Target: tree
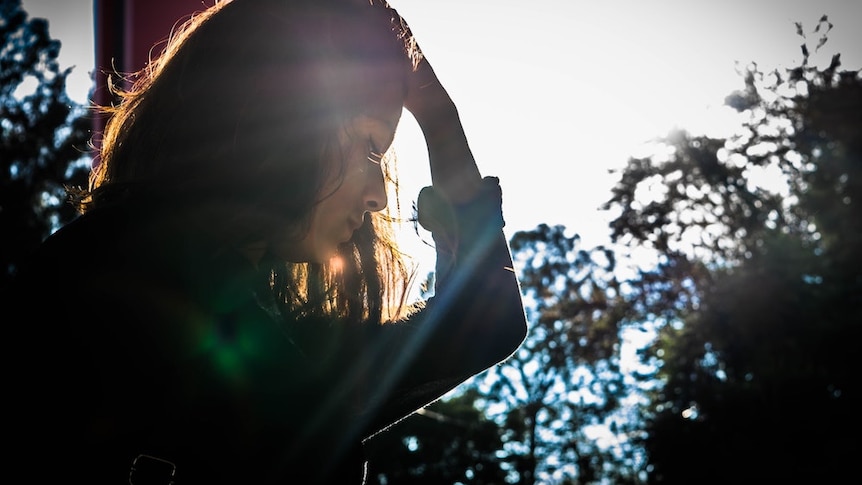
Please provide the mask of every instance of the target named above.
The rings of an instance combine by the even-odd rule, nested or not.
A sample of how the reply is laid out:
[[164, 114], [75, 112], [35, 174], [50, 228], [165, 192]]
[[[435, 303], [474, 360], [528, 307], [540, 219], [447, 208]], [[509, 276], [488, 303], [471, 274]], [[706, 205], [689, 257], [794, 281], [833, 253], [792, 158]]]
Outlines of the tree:
[[625, 290], [616, 278], [614, 253], [604, 248], [582, 249], [578, 235], [568, 236], [564, 227], [542, 225], [533, 230], [518, 232], [512, 237], [511, 245], [525, 298], [531, 329], [527, 341], [510, 359], [486, 373], [475, 385], [480, 392], [484, 408], [502, 410], [489, 413], [504, 427], [504, 454], [513, 475], [512, 483], [598, 483], [609, 480], [615, 483], [636, 483], [643, 460], [639, 453], [636, 419], [631, 416], [639, 386], [648, 376], [625, 372], [621, 360], [624, 332], [638, 326], [629, 319], [630, 309], [624, 297]]
[[515, 233], [510, 242], [532, 329], [525, 343], [511, 358], [464, 383], [449, 396], [368, 441], [367, 447], [371, 456], [372, 483], [478, 483], [547, 484], [641, 483], [644, 463], [637, 414], [640, 386], [651, 381], [651, 373], [623, 367], [624, 333], [640, 327], [628, 317], [633, 314], [623, 294], [627, 291], [616, 278], [614, 253], [602, 247], [582, 249], [578, 235], [568, 235], [565, 227], [540, 225], [534, 230]]
[[73, 207], [67, 203], [64, 185], [85, 185], [89, 168], [86, 153], [90, 124], [83, 107], [70, 100], [65, 91], [65, 83], [71, 68], [61, 70], [57, 61], [61, 42], [50, 38], [47, 21], [39, 18], [29, 19], [19, 0], [1, 0], [0, 5], [0, 36], [3, 46], [0, 56], [0, 163], [2, 170], [0, 177], [0, 256], [3, 271], [0, 281], [1, 288], [25, 255], [48, 235], [75, 215]]
[[460, 484], [487, 485], [504, 483], [506, 474], [497, 453], [502, 448], [500, 428], [492, 421], [487, 419], [476, 406], [477, 392], [471, 389], [466, 389], [445, 399], [434, 402], [416, 414], [410, 416], [367, 441], [366, 446], [369, 457], [368, 484], [390, 485], [407, 484]]
[[678, 132], [663, 140], [665, 155], [630, 160], [605, 208], [619, 212], [611, 225], [615, 243], [652, 247], [659, 263], [645, 272], [632, 293], [646, 318], [664, 322], [648, 355], [659, 364], [663, 385], [652, 394], [653, 402], [647, 414], [647, 446], [651, 483], [831, 482], [850, 473], [861, 423], [857, 414], [860, 386], [853, 366], [862, 320], [858, 297], [862, 292], [862, 218], [859, 211], [862, 198], [862, 78], [859, 71], [840, 71], [840, 55], [833, 55], [824, 68], [810, 62], [825, 42], [832, 25], [824, 15], [813, 30], [820, 38], [812, 51], [801, 25], [796, 25], [803, 40], [801, 65], [785, 71], [762, 72], [755, 64], [744, 70], [744, 89], [729, 96], [726, 102], [745, 116], [741, 132], [724, 140]]

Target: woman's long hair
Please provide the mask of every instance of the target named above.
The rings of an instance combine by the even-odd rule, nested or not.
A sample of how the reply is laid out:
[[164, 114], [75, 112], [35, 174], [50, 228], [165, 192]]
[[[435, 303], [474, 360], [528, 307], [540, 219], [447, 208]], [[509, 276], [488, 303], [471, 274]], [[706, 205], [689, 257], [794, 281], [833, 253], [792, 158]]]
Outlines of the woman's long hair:
[[[224, 0], [196, 14], [174, 30], [162, 54], [129, 78], [132, 82], [128, 89], [111, 86], [122, 102], [102, 109], [109, 115], [88, 189], [73, 190], [72, 197], [80, 212], [129, 200], [193, 214], [194, 223], [231, 249], [272, 238], [274, 231], [305, 230], [327, 174], [341, 168], [325, 163], [347, 121], [362, 113], [376, 78], [404, 76], [416, 58], [411, 39], [399, 22], [377, 7], [357, 7], [347, 0]], [[397, 202], [381, 213], [372, 213], [350, 241], [341, 246], [339, 256], [328, 263], [287, 263], [266, 256], [263, 269], [286, 316], [329, 316], [350, 321], [382, 322], [402, 318], [410, 312], [407, 295], [412, 276], [394, 240], [393, 222], [401, 217]], [[366, 41], [361, 31], [391, 29], [391, 39]], [[393, 156], [384, 163], [387, 182], [398, 195]]]

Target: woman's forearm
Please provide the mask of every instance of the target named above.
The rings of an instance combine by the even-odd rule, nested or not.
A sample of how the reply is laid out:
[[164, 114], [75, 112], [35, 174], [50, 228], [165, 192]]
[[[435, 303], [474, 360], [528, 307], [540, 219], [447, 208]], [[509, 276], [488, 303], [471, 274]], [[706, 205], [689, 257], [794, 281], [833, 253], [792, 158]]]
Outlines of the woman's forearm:
[[432, 185], [452, 204], [460, 204], [473, 199], [480, 189], [482, 178], [468, 143], [457, 108], [448, 93], [442, 85], [427, 60], [423, 58], [418, 67], [411, 75], [405, 107], [411, 112], [422, 130], [427, 145], [432, 181]]
[[482, 178], [470, 148], [462, 125], [456, 110], [453, 105], [450, 112], [442, 112], [434, 122], [428, 122], [421, 124], [427, 145], [432, 183], [451, 203], [458, 204], [471, 200], [478, 192]]

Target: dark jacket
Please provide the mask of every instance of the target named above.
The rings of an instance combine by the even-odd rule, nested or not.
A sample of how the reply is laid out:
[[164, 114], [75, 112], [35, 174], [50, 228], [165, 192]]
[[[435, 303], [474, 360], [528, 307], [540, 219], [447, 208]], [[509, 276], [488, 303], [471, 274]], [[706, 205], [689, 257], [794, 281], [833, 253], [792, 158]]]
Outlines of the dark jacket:
[[525, 338], [526, 323], [500, 215], [499, 186], [489, 177], [485, 193], [469, 204], [451, 209], [429, 188], [419, 198], [420, 221], [431, 229], [438, 248], [438, 279], [434, 295], [423, 310], [404, 322], [377, 326], [306, 320], [286, 323], [274, 310], [257, 271], [239, 254], [220, 253], [166, 211], [128, 205], [94, 210], [68, 224], [46, 240], [3, 297], [5, 344], [3, 365], [7, 422], [3, 432], [9, 463], [34, 482], [128, 483], [130, 472], [140, 484], [154, 469], [168, 484], [170, 464], [175, 465], [176, 484], [257, 483], [362, 483], [363, 470], [362, 441], [456, 387], [459, 383], [508, 357]]

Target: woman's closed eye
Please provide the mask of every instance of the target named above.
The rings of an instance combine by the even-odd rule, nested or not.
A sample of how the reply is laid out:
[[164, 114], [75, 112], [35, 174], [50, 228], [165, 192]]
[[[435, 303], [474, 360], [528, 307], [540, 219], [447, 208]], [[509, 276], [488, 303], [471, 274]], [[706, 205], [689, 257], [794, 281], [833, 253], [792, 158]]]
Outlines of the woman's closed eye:
[[368, 137], [368, 146], [369, 154], [367, 158], [371, 162], [380, 165], [382, 161], [384, 155], [378, 148], [372, 137]]

